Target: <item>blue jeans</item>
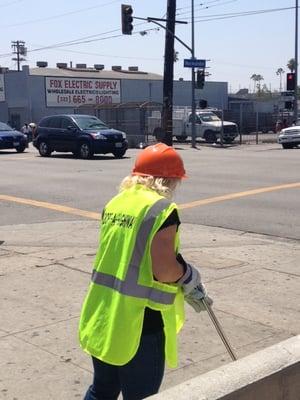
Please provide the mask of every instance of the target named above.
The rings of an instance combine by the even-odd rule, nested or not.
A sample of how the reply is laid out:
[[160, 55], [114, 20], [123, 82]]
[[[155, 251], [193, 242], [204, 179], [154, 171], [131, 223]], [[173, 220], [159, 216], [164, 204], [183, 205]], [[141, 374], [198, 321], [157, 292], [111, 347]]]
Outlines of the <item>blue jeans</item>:
[[148, 334], [142, 335], [139, 347], [135, 356], [126, 364], [122, 366], [114, 366], [101, 361], [93, 357], [92, 359], [94, 368], [94, 379], [92, 384], [85, 395], [84, 400], [117, 400], [121, 392], [124, 400], [140, 400], [157, 393], [161, 384], [163, 378], [165, 359], [164, 350], [165, 338], [162, 332]]

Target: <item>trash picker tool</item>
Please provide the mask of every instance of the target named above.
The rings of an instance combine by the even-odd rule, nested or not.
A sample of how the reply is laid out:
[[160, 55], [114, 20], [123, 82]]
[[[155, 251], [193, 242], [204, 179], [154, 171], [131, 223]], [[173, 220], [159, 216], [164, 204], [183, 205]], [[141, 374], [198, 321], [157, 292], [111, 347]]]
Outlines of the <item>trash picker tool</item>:
[[219, 335], [229, 354], [233, 361], [237, 360], [237, 357], [234, 352], [218, 320], [216, 316], [211, 307], [203, 297], [202, 299], [201, 299], [205, 308]]

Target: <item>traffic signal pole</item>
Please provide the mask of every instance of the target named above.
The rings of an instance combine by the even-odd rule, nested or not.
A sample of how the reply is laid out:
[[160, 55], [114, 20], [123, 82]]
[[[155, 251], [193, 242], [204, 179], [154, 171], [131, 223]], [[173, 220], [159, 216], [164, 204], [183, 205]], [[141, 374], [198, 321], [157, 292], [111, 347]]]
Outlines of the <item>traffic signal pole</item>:
[[[133, 19], [144, 20], [154, 23], [163, 28], [166, 32], [165, 39], [164, 73], [163, 86], [163, 105], [161, 123], [162, 131], [165, 133], [163, 142], [171, 147], [173, 143], [173, 88], [174, 66], [174, 43], [175, 39], [191, 52], [193, 60], [194, 56], [194, 44], [192, 49], [179, 38], [175, 34], [175, 23], [185, 24], [188, 22], [175, 20], [176, 14], [176, 0], [168, 0], [167, 7], [167, 19], [155, 18], [152, 17], [144, 18], [132, 16], [133, 11], [131, 6], [127, 4], [122, 4], [121, 7], [122, 29], [122, 34], [132, 34], [133, 27], [132, 23]], [[192, 107], [195, 107], [195, 96], [194, 92], [195, 88], [195, 79], [194, 68], [192, 68], [192, 83], [193, 101]], [[166, 22], [166, 26], [164, 26], [158, 21], [162, 21]], [[195, 118], [195, 109], [193, 114]]]
[[173, 87], [174, 65], [174, 45], [175, 27], [176, 5], [176, 0], [168, 0], [167, 9], [167, 18], [166, 27], [165, 44], [164, 67], [163, 94], [163, 104], [161, 124], [161, 129], [165, 132], [164, 143], [172, 147], [173, 141], [173, 122], [172, 124], [173, 116]]
[[295, 9], [295, 66], [294, 85], [294, 120], [296, 121], [298, 118], [298, 68], [298, 0], [296, 0]]
[[[192, 148], [196, 148], [196, 125], [195, 121], [196, 113], [195, 92], [195, 69], [196, 68], [192, 67], [192, 80], [191, 78], [192, 84], [192, 92], [191, 90], [192, 96], [192, 102], [191, 106], [192, 118], [192, 127], [191, 131], [192, 143]], [[190, 0], [192, 1], [191, 5], [192, 17], [192, 27], [191, 48], [191, 54], [193, 60], [195, 58], [194, 43], [195, 42], [194, 37], [194, 0]]]

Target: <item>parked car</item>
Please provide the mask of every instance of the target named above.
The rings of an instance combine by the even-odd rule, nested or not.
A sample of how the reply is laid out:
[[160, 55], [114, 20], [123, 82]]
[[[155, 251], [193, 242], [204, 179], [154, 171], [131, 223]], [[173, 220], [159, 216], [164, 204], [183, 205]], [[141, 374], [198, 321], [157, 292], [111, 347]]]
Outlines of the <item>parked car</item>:
[[62, 152], [71, 152], [77, 157], [85, 159], [91, 158], [95, 154], [104, 154], [111, 153], [117, 158], [122, 158], [125, 154], [128, 147], [128, 143], [126, 139], [126, 134], [121, 131], [109, 128], [106, 124], [95, 116], [87, 115], [72, 115], [66, 114], [64, 115], [55, 115], [43, 118], [39, 123], [36, 130], [33, 141], [33, 145], [38, 149], [41, 156], [46, 157], [50, 156], [53, 151]]
[[290, 149], [294, 147], [297, 147], [300, 143], [300, 120], [297, 120], [296, 124], [290, 127], [282, 129], [279, 133], [278, 139], [278, 143], [281, 144], [284, 149]]
[[28, 147], [28, 143], [27, 136], [22, 133], [18, 131], [17, 131], [5, 123], [1, 122], [0, 123], [0, 149], [14, 149], [19, 153], [24, 152], [24, 150]]
[[[223, 141], [226, 143], [232, 143], [238, 135], [238, 127], [236, 123], [228, 121], [221, 120], [212, 109], [206, 108], [208, 109], [202, 109], [196, 110], [195, 116], [195, 136], [203, 139], [208, 143], [214, 143], [220, 140], [222, 129], [223, 131]], [[173, 117], [172, 121], [173, 125], [172, 133], [178, 141], [185, 141], [187, 138], [192, 136], [192, 121], [193, 115], [186, 106], [182, 108], [178, 107], [173, 110]], [[161, 132], [161, 113], [158, 111], [153, 111], [151, 116], [148, 117], [148, 133], [159, 140], [161, 139], [160, 135], [165, 133]]]

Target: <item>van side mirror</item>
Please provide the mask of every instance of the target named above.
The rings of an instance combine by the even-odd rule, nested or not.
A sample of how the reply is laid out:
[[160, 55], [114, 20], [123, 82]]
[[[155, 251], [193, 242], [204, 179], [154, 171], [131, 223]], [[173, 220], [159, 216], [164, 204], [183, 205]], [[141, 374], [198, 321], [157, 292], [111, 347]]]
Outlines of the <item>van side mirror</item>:
[[68, 131], [75, 132], [76, 131], [76, 127], [73, 125], [69, 125], [67, 128]]

